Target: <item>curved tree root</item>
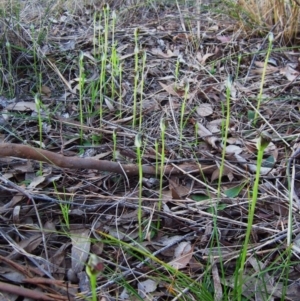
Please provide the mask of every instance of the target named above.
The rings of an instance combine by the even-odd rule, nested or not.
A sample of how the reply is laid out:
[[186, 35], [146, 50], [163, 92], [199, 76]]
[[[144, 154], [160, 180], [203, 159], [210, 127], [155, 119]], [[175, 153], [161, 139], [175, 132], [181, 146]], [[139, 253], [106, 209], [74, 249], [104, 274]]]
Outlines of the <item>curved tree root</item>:
[[[139, 171], [138, 165], [134, 164], [123, 164], [106, 160], [97, 160], [90, 158], [68, 157], [45, 150], [25, 145], [9, 143], [0, 143], [0, 157], [5, 157], [10, 156], [27, 159], [35, 160], [48, 163], [62, 168], [77, 169], [91, 169], [122, 174], [126, 173], [127, 176], [138, 175]], [[191, 163], [186, 163], [177, 165], [177, 169], [174, 165], [165, 165], [163, 170], [158, 172], [162, 172], [167, 175], [171, 175], [195, 172], [200, 172], [205, 174], [212, 171], [213, 166], [208, 166]], [[143, 174], [148, 175], [155, 175], [156, 171], [155, 166], [147, 165], [142, 165]]]

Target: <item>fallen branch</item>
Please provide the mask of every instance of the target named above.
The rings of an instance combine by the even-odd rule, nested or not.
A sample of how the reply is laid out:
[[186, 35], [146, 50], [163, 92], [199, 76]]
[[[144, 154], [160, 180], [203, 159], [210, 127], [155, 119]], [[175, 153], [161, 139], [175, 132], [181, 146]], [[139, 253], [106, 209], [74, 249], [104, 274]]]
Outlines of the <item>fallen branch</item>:
[[[62, 168], [77, 169], [92, 169], [102, 171], [111, 172], [119, 174], [124, 174], [124, 171], [128, 176], [137, 175], [139, 172], [138, 165], [134, 164], [123, 164], [106, 160], [97, 160], [90, 158], [68, 157], [45, 150], [25, 145], [9, 143], [0, 143], [0, 157], [5, 157], [10, 156], [27, 159], [35, 160], [48, 163]], [[210, 173], [216, 168], [211, 165], [203, 165], [187, 163], [177, 165], [181, 170], [176, 169], [171, 165], [166, 165], [162, 171], [158, 171], [168, 175], [172, 175], [195, 172], [200, 172], [200, 168], [202, 174]], [[148, 175], [155, 175], [156, 171], [155, 166], [147, 165], [142, 165], [143, 174]]]
[[0, 282], [0, 291], [2, 292], [6, 292], [14, 294], [20, 296], [26, 297], [31, 299], [49, 301], [58, 300], [67, 301], [68, 299], [69, 298], [63, 296], [45, 293], [34, 290], [28, 289], [21, 286], [18, 286], [2, 282]]

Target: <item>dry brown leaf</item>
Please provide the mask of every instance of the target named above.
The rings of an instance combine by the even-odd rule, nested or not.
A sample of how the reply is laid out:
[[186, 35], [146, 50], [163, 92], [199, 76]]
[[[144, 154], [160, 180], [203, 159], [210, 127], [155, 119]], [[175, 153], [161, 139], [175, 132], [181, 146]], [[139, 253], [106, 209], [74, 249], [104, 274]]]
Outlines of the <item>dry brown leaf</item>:
[[163, 236], [158, 240], [157, 244], [160, 246], [166, 246], [174, 244], [174, 243], [179, 241], [182, 240], [183, 236], [181, 235], [176, 235], [172, 236]]
[[[260, 173], [261, 175], [265, 175], [269, 174], [272, 170], [274, 168], [262, 167], [260, 169]], [[248, 164], [248, 166], [249, 170], [253, 173], [256, 173], [257, 169], [257, 165], [253, 164]]]
[[31, 142], [36, 144], [37, 145], [41, 148], [45, 149], [46, 148], [45, 144], [41, 141], [37, 140], [31, 140]]
[[111, 112], [114, 112], [115, 110], [115, 109], [111, 101], [106, 97], [104, 97], [104, 100], [106, 105]]
[[156, 291], [158, 283], [150, 279], [147, 279], [147, 280], [139, 282], [138, 283], [138, 290], [139, 296], [145, 300], [149, 300], [147, 294], [152, 292]]
[[21, 101], [14, 104], [9, 104], [6, 108], [7, 110], [16, 111], [36, 111], [37, 113], [37, 108], [35, 103], [34, 101], [32, 102]]
[[219, 26], [216, 24], [213, 25], [207, 28], [207, 31], [214, 32], [219, 30]]
[[[206, 225], [204, 233], [201, 238], [200, 241], [202, 244], [206, 244], [209, 240], [211, 236], [213, 231], [213, 227], [212, 222], [211, 222]], [[206, 205], [211, 206], [211, 200], [208, 201]]]
[[279, 214], [282, 217], [287, 217], [288, 215], [288, 211], [287, 207], [284, 206], [284, 205], [274, 202], [276, 203], [271, 203], [270, 206], [274, 212]]
[[41, 88], [41, 93], [48, 97], [52, 96], [51, 95], [51, 90], [48, 86], [44, 86], [44, 84]]
[[178, 58], [181, 63], [185, 63], [184, 59], [183, 59], [181, 54], [180, 56], [180, 52], [179, 49], [176, 48], [172, 51], [171, 49], [167, 49], [167, 53], [169, 57], [178, 57]]
[[190, 270], [194, 273], [196, 273], [204, 270], [205, 267], [204, 266], [201, 262], [193, 257], [190, 259], [189, 266]]
[[92, 253], [98, 256], [102, 254], [104, 247], [104, 243], [101, 241], [97, 241], [94, 243], [93, 244], [91, 248]]
[[174, 89], [174, 87], [173, 89], [174, 84], [168, 85], [166, 85], [161, 82], [159, 82], [159, 83], [165, 91], [166, 91], [171, 95], [180, 97], [179, 96], [179, 95]]
[[[233, 180], [234, 176], [230, 168], [226, 166], [225, 167], [224, 165], [223, 172], [222, 176], [227, 176], [230, 182]], [[212, 174], [211, 178], [211, 182], [212, 182], [217, 179], [219, 178], [220, 174], [220, 170], [218, 167]]]
[[221, 131], [222, 122], [226, 122], [225, 121], [224, 119], [216, 119], [209, 122], [208, 122], [206, 126], [209, 131], [213, 133], [220, 133]]
[[212, 268], [212, 272], [214, 287], [214, 299], [215, 301], [219, 301], [223, 300], [223, 291], [220, 279], [218, 268], [216, 264], [214, 263], [213, 262]]
[[24, 196], [24, 195], [20, 193], [16, 193], [9, 202], [4, 205], [0, 207], [0, 215], [3, 212], [7, 211], [8, 209], [12, 208], [18, 204], [19, 202], [23, 200]]
[[63, 42], [59, 44], [59, 49], [63, 52], [65, 51], [74, 50], [76, 45], [76, 41], [74, 40], [68, 40], [70, 41]]
[[112, 154], [112, 151], [107, 151], [109, 152], [105, 152], [92, 156], [92, 158], [97, 160], [107, 157]]
[[21, 206], [17, 205], [19, 206], [15, 206], [13, 209], [13, 220], [14, 224], [20, 224], [20, 218]]
[[213, 112], [213, 108], [211, 104], [207, 103], [203, 103], [202, 105], [201, 103], [199, 107], [197, 107], [197, 112], [201, 117], [205, 117], [211, 115]]
[[293, 69], [289, 64], [284, 67], [280, 69], [280, 74], [284, 75], [289, 81], [294, 81], [297, 77], [298, 79], [298, 77], [300, 73], [297, 70]]
[[33, 189], [37, 187], [37, 186], [45, 181], [45, 177], [43, 176], [38, 176], [34, 178], [28, 186], [28, 189]]
[[226, 154], [238, 154], [242, 153], [243, 149], [240, 147], [236, 145], [230, 145], [226, 146]]
[[19, 244], [19, 246], [29, 253], [31, 253], [41, 244], [42, 240], [42, 236], [39, 232], [38, 234], [34, 234], [27, 239], [22, 240]]
[[[20, 284], [23, 283], [26, 278], [26, 276], [21, 273], [22, 272], [16, 271], [8, 267], [6, 268], [2, 266], [1, 271], [1, 277], [12, 282]], [[13, 299], [7, 299], [3, 298], [3, 292], [1, 292], [1, 301], [5, 301], [18, 300], [17, 298]]]
[[199, 62], [201, 65], [205, 65], [207, 59], [215, 55], [215, 53], [207, 53], [202, 56], [200, 52], [197, 52], [196, 57]]
[[159, 48], [152, 48], [150, 51], [153, 55], [157, 55], [158, 57], [165, 58], [176, 57], [179, 55], [175, 53], [174, 53], [171, 51], [167, 51], [167, 53], [165, 53]]
[[[61, 246], [53, 255], [49, 260], [52, 264], [50, 265], [51, 271], [51, 272], [55, 274], [55, 279], [63, 280], [65, 277], [65, 273], [61, 273], [61, 270], [65, 271], [65, 267], [64, 267], [66, 256], [67, 248], [70, 246], [71, 242], [63, 244]], [[61, 266], [62, 264], [62, 268]]]
[[217, 39], [222, 43], [229, 43], [231, 41], [232, 37], [233, 36], [216, 36], [216, 40]]
[[190, 189], [187, 187], [180, 184], [178, 178], [174, 177], [173, 177], [169, 179], [169, 187], [172, 193], [172, 198], [175, 199], [181, 199], [186, 196], [190, 193]]
[[163, 212], [166, 213], [166, 214], [164, 218], [164, 225], [167, 227], [172, 227], [173, 221], [174, 220], [170, 217], [168, 216], [172, 216], [173, 212], [172, 211], [169, 207], [164, 201], [163, 204]]
[[266, 74], [272, 74], [278, 72], [280, 69], [269, 64], [268, 63], [264, 72], [264, 66], [265, 62], [256, 61], [254, 64], [257, 68], [252, 70], [251, 73], [256, 74], [263, 74], [261, 73], [266, 72]]
[[234, 137], [230, 137], [227, 139], [227, 143], [230, 144], [241, 145], [242, 147], [243, 143], [242, 140], [240, 138]]
[[193, 37], [193, 35], [192, 34], [180, 33], [178, 34], [177, 35], [173, 37], [173, 41], [184, 41], [189, 42], [187, 41], [192, 41]]
[[181, 269], [185, 268], [190, 261], [193, 255], [193, 249], [190, 242], [181, 242], [176, 248], [174, 253], [175, 259], [170, 262], [169, 261], [169, 265], [177, 269]]
[[217, 137], [212, 135], [212, 133], [204, 126], [201, 123], [197, 122], [198, 130], [198, 134], [200, 138], [201, 138], [212, 146], [213, 148], [217, 149], [221, 148], [219, 147], [220, 139]]
[[[139, 235], [138, 230], [132, 231], [130, 233], [126, 233], [129, 232], [125, 229], [121, 227], [118, 227], [117, 230], [115, 226], [108, 227], [110, 226], [105, 226], [104, 229], [109, 232], [110, 235], [120, 240], [128, 241], [132, 241], [136, 239], [137, 239], [138, 235]], [[138, 214], [134, 215], [137, 216], [137, 215]], [[130, 219], [127, 220], [130, 221]]]
[[73, 272], [76, 274], [82, 271], [89, 255], [91, 242], [90, 241], [90, 230], [83, 227], [81, 228], [83, 229], [70, 230], [72, 245], [71, 253], [72, 267]]

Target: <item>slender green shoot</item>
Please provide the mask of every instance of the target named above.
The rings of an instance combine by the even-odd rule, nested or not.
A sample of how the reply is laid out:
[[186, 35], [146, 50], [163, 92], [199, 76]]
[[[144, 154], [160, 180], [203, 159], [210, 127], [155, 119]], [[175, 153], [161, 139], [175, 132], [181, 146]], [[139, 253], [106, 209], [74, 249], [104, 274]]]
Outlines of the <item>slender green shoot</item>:
[[[0, 73], [1, 71], [0, 80], [0, 94], [3, 95], [4, 91], [4, 68], [1, 56], [0, 58]], [[11, 97], [10, 94], [9, 97]], [[9, 87], [11, 86], [10, 84]]]
[[[35, 94], [34, 98], [36, 106], [36, 108], [38, 116], [39, 134], [39, 144], [40, 148], [43, 148], [43, 125], [41, 113], [41, 106], [42, 104], [40, 98], [40, 94], [38, 93], [36, 94]], [[42, 162], [40, 162], [40, 170], [39, 172], [41, 175], [42, 171]]]
[[[288, 287], [289, 278], [291, 267], [291, 261], [293, 253], [292, 246], [293, 245], [288, 245], [288, 247], [286, 251], [286, 257], [283, 262], [284, 262], [283, 269], [281, 273], [282, 274], [282, 279], [284, 279], [283, 283], [282, 296], [281, 300], [286, 300], [285, 297], [287, 293]], [[280, 275], [276, 275], [277, 277]], [[281, 278], [281, 277], [279, 278], [280, 280]]]
[[33, 37], [35, 37], [34, 26], [32, 25], [30, 26], [31, 32], [31, 34], [33, 38], [33, 57], [34, 65], [33, 63], [35, 75], [36, 81], [36, 89], [37, 93], [41, 93], [41, 81], [42, 83], [41, 76], [41, 72], [39, 72], [38, 67], [39, 66], [37, 50], [38, 45], [37, 44], [37, 40]]
[[116, 161], [117, 149], [117, 137], [116, 130], [113, 130], [113, 136], [112, 134], [113, 140], [113, 161]]
[[142, 225], [142, 195], [143, 185], [142, 181], [143, 179], [142, 160], [141, 148], [142, 146], [142, 138], [140, 134], [137, 134], [135, 137], [135, 145], [137, 153], [137, 160], [139, 172], [139, 198], [138, 215], [139, 235], [139, 240], [141, 241], [143, 240]]
[[112, 30], [111, 28], [112, 38], [111, 45], [112, 45], [110, 61], [111, 61], [111, 99], [114, 100], [115, 96], [115, 81], [118, 76], [119, 72], [119, 58], [117, 52], [116, 45], [117, 47], [117, 41], [116, 43], [114, 38], [116, 19], [116, 14], [114, 10], [112, 13], [112, 25], [111, 23]]
[[104, 29], [105, 45], [106, 50], [108, 50], [108, 38], [110, 30], [109, 31], [110, 25], [109, 27], [110, 12], [110, 8], [108, 3], [106, 3], [103, 7], [104, 17], [105, 31]]
[[179, 77], [180, 60], [179, 58], [178, 58], [176, 62], [175, 71], [175, 90], [177, 89], [177, 85]]
[[[102, 127], [105, 100], [104, 96], [111, 92], [110, 97], [114, 102], [116, 95], [116, 86], [122, 82], [121, 74], [120, 61], [117, 51], [117, 42], [115, 39], [115, 35], [117, 15], [115, 11], [111, 12], [108, 4], [104, 4], [101, 14], [94, 14], [93, 24], [94, 28], [94, 38], [95, 42], [93, 48], [94, 55], [96, 56], [99, 61], [100, 68], [99, 73], [99, 78], [97, 82], [92, 84], [91, 99], [92, 99], [90, 113], [93, 113], [94, 105], [96, 99], [99, 99], [99, 106], [97, 110], [99, 110], [99, 127]], [[112, 70], [110, 76], [108, 76], [108, 70]], [[106, 88], [110, 85], [110, 91]]]
[[116, 45], [115, 40], [115, 36], [116, 20], [117, 16], [115, 10], [113, 10], [111, 16], [112, 20], [111, 27], [111, 35], [112, 33], [111, 42], [114, 47]]
[[135, 57], [134, 79], [134, 83], [133, 100], [133, 118], [132, 127], [135, 128], [136, 122], [137, 101], [137, 92], [139, 80], [139, 51], [138, 38], [139, 30], [137, 27], [134, 32], [135, 47], [134, 51]]
[[[93, 37], [95, 40], [96, 41], [96, 38], [99, 37], [100, 33], [98, 35], [98, 31], [99, 32], [101, 28], [100, 26], [100, 22], [98, 20], [98, 14], [95, 12], [93, 16]], [[97, 47], [97, 43], [95, 42], [93, 44], [93, 54], [96, 55], [98, 51], [96, 47]]]
[[122, 95], [123, 91], [122, 93], [122, 75], [123, 69], [122, 64], [119, 64], [119, 117], [121, 120], [122, 116], [122, 101], [123, 103]]
[[242, 54], [240, 52], [238, 55], [238, 65], [237, 66], [235, 78], [237, 79], [239, 74], [241, 63], [242, 58]]
[[99, 126], [102, 127], [103, 111], [104, 96], [106, 93], [105, 85], [106, 79], [106, 70], [108, 54], [108, 46], [109, 24], [109, 19], [110, 15], [109, 13], [110, 9], [108, 4], [105, 4], [103, 8], [104, 26], [104, 39], [101, 34], [99, 30], [99, 34], [98, 37], [99, 49], [102, 53], [101, 58], [101, 68], [99, 80], [99, 91], [100, 95], [99, 104], [99, 116], [100, 122]]
[[90, 97], [89, 96], [89, 101], [86, 105], [88, 112], [88, 117], [90, 117], [94, 115], [95, 111], [95, 106], [97, 103], [98, 98], [99, 100], [99, 81], [95, 80], [90, 83], [88, 88], [86, 88], [86, 90]]
[[269, 42], [265, 60], [263, 69], [262, 76], [260, 83], [260, 88], [258, 96], [257, 109], [255, 112], [253, 124], [255, 126], [257, 121], [258, 115], [258, 111], [259, 111], [262, 99], [264, 83], [265, 83], [265, 77], [269, 60], [270, 54], [271, 54], [274, 37], [273, 33], [271, 32], [270, 31], [268, 38]]
[[35, 94], [34, 98], [35, 100], [36, 108], [38, 116], [39, 133], [39, 141], [40, 139], [39, 143], [41, 148], [42, 146], [42, 135], [43, 129], [41, 113], [41, 105], [40, 94], [38, 93], [36, 94]]
[[186, 103], [189, 91], [189, 83], [187, 82], [185, 86], [185, 91], [184, 96], [181, 107], [180, 125], [180, 142], [182, 142], [183, 135], [184, 123], [184, 119]]
[[292, 171], [292, 175], [291, 173], [290, 166], [292, 164], [287, 164], [287, 171], [286, 169], [288, 187], [289, 195], [289, 203], [288, 220], [287, 239], [287, 245], [290, 246], [291, 246], [292, 241], [293, 229], [292, 225], [293, 223], [293, 203], [295, 187], [296, 171], [294, 164], [293, 163]]
[[244, 266], [246, 261], [246, 257], [253, 223], [256, 205], [258, 197], [259, 186], [261, 166], [262, 166], [264, 152], [270, 142], [270, 138], [261, 134], [257, 142], [257, 148], [258, 152], [257, 159], [257, 166], [254, 185], [253, 186], [253, 190], [251, 200], [249, 203], [248, 221], [247, 225], [246, 234], [241, 255], [239, 266], [239, 270], [237, 290], [238, 301], [242, 301], [242, 288], [243, 282]]
[[194, 147], [197, 148], [198, 146], [198, 130], [199, 126], [197, 122], [195, 124], [195, 142]]
[[[228, 138], [228, 132], [230, 124], [230, 99], [231, 93], [232, 79], [228, 76], [226, 83], [226, 117], [225, 122], [226, 123], [222, 122], [222, 142], [223, 146], [222, 151], [222, 156], [219, 169], [218, 185], [217, 192], [217, 196], [219, 201], [221, 194], [221, 186], [225, 163], [226, 147], [227, 142]], [[219, 233], [217, 223], [217, 218], [219, 207], [219, 202], [212, 205], [212, 210], [214, 215], [213, 218], [213, 235], [214, 239], [211, 242], [211, 247], [213, 247], [213, 244], [216, 243], [219, 255], [220, 261], [220, 268], [223, 280], [225, 277], [225, 273], [220, 243]], [[227, 289], [228, 288], [224, 287], [224, 296], [227, 295]], [[224, 116], [225, 114], [225, 109], [222, 104], [222, 110]]]
[[230, 125], [230, 98], [231, 92], [232, 80], [229, 76], [226, 82], [226, 115], [225, 126], [223, 121], [222, 126], [222, 133], [223, 141], [222, 156], [221, 160], [220, 167], [218, 182], [218, 198], [220, 197], [221, 191], [222, 175], [223, 177], [225, 159], [226, 151], [226, 146], [228, 138], [228, 132]]
[[88, 262], [86, 266], [86, 272], [90, 280], [90, 283], [92, 295], [92, 301], [97, 301], [97, 276], [104, 268], [104, 266], [99, 257], [94, 254], [90, 254], [90, 256]]
[[115, 81], [118, 75], [119, 71], [119, 66], [118, 68], [119, 63], [119, 59], [117, 54], [116, 45], [112, 45], [111, 62], [111, 99], [114, 100], [115, 98], [115, 94], [116, 90], [115, 85]]
[[99, 126], [101, 127], [102, 126], [103, 112], [103, 108], [105, 89], [105, 79], [106, 77], [105, 72], [106, 67], [105, 67], [107, 55], [106, 53], [102, 53], [101, 62], [101, 72], [99, 80], [100, 80], [99, 87], [100, 94], [99, 101], [99, 114], [100, 122]]
[[9, 76], [8, 83], [8, 95], [9, 97], [13, 97], [14, 94], [12, 81], [13, 77], [12, 61], [11, 50], [11, 46], [10, 42], [7, 41], [6, 44], [7, 53], [8, 69], [8, 78]]
[[158, 149], [159, 151], [158, 147], [159, 149], [159, 144], [156, 138], [155, 143], [155, 175], [158, 176], [159, 160]]
[[143, 107], [143, 92], [145, 81], [145, 74], [144, 74], [146, 63], [147, 56], [146, 51], [145, 51], [143, 55], [142, 62], [141, 78], [140, 87], [140, 103], [139, 120], [139, 131], [143, 130], [142, 129], [142, 125]]
[[[166, 126], [166, 122], [164, 118], [163, 117], [160, 121], [161, 139], [161, 163], [159, 173], [159, 198], [157, 206], [158, 211], [160, 211], [162, 207], [163, 189], [163, 178], [164, 174], [165, 154], [165, 136]], [[158, 220], [157, 229], [161, 228], [160, 227], [160, 219]]]
[[67, 228], [69, 229], [70, 227], [69, 212], [70, 208], [70, 204], [60, 204], [60, 208], [62, 213], [63, 219]]
[[82, 51], [81, 51], [79, 55], [79, 109], [80, 127], [80, 138], [81, 144], [83, 141], [83, 101], [83, 97], [85, 78], [84, 64], [83, 63], [84, 55]]
[[[60, 208], [62, 213], [63, 219], [67, 228], [69, 229], [70, 227], [70, 215], [69, 217], [70, 204], [68, 203], [60, 203], [59, 201]], [[58, 192], [56, 185], [57, 184], [53, 181], [54, 190], [55, 190], [59, 199], [62, 200], [57, 192]], [[65, 191], [64, 192], [65, 194]]]

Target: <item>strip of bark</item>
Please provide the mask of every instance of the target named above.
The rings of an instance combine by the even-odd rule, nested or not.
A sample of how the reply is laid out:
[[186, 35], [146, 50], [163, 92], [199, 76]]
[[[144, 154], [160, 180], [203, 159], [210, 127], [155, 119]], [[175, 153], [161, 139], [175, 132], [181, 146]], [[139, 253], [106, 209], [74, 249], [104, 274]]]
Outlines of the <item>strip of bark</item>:
[[57, 295], [49, 294], [45, 294], [41, 292], [34, 290], [28, 289], [23, 287], [10, 284], [2, 282], [0, 282], [0, 291], [5, 292], [16, 294], [16, 295], [25, 297], [37, 300], [51, 301], [56, 300], [68, 300], [67, 297]]
[[[139, 172], [138, 165], [134, 164], [123, 164], [106, 160], [97, 160], [90, 158], [68, 157], [42, 149], [20, 144], [6, 143], [0, 143], [0, 157], [5, 157], [10, 156], [20, 158], [35, 160], [48, 163], [62, 168], [77, 169], [91, 169], [122, 174], [126, 173], [127, 176], [138, 175]], [[198, 164], [184, 163], [177, 166], [186, 173], [196, 172], [200, 172], [200, 168]], [[182, 174], [182, 172], [171, 165], [166, 165], [163, 170], [159, 171], [167, 175], [171, 175]], [[155, 166], [147, 165], [142, 165], [143, 174], [148, 175], [155, 175], [156, 173]], [[201, 165], [201, 173], [211, 173], [214, 168], [213, 166]]]

